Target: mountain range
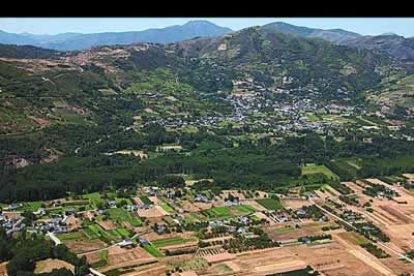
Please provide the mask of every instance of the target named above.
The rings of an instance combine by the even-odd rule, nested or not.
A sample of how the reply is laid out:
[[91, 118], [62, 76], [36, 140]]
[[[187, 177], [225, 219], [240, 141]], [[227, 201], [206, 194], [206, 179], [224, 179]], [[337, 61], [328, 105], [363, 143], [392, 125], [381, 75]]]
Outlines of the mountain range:
[[[177, 25], [159, 29], [150, 29], [142, 31], [94, 33], [89, 34], [75, 33], [65, 33], [54, 35], [35, 35], [26, 33], [18, 34], [0, 31], [0, 43], [6, 44], [25, 45], [30, 45], [50, 49], [63, 51], [74, 50], [83, 50], [98, 46], [107, 45], [124, 45], [142, 42], [163, 43], [168, 43], [184, 41], [196, 37], [213, 37], [220, 36], [234, 32], [231, 29], [218, 26], [208, 21], [202, 20], [191, 21], [181, 26]], [[367, 36], [352, 32], [340, 29], [332, 29], [326, 30], [297, 26], [281, 22], [277, 22], [265, 25], [264, 24], [263, 29], [270, 30], [293, 35], [305, 38], [317, 38], [326, 40], [335, 44], [343, 45], [361, 49], [366, 49], [380, 51], [397, 58], [410, 60], [414, 59], [414, 37], [406, 38], [393, 33], [389, 33], [376, 36]]]
[[79, 33], [66, 33], [54, 35], [35, 35], [26, 33], [20, 34], [9, 33], [0, 31], [0, 43], [6, 44], [29, 45], [45, 48], [65, 51], [70, 50], [82, 50], [97, 46], [106, 45], [123, 45], [141, 42], [168, 43], [180, 41], [196, 37], [202, 37], [217, 36], [232, 32], [232, 30], [228, 28], [218, 26], [208, 21], [199, 20], [197, 21], [191, 21], [181, 26], [177, 25], [159, 29], [150, 29], [142, 31], [120, 32], [112, 32], [85, 34]]
[[306, 38], [319, 38], [327, 40], [333, 43], [363, 49], [375, 50], [383, 52], [400, 59], [414, 59], [414, 37], [406, 38], [393, 33], [388, 33], [376, 36], [366, 36], [340, 29], [336, 29], [326, 30], [295, 26], [281, 22], [277, 22], [263, 26], [265, 28]]

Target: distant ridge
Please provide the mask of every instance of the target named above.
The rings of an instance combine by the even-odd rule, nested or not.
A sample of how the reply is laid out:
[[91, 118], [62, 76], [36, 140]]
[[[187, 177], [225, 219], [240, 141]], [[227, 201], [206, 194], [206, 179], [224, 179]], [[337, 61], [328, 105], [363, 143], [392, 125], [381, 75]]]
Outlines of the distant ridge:
[[[0, 31], [0, 44], [30, 45], [43, 48], [63, 51], [80, 50], [86, 50], [94, 47], [108, 45], [126, 45], [135, 43], [146, 42], [165, 44], [184, 41], [200, 37], [219, 37], [226, 34], [234, 33], [231, 29], [219, 26], [205, 20], [190, 21], [183, 25], [176, 25], [158, 29], [149, 29], [142, 31], [118, 32], [110, 32], [86, 34], [69, 32], [55, 35], [35, 35], [27, 33], [16, 34]], [[274, 22], [257, 28], [262, 28], [269, 31], [274, 31], [303, 38], [316, 38], [325, 40], [334, 44], [343, 45], [355, 48], [379, 51], [399, 59], [414, 60], [414, 37], [406, 38], [400, 35], [390, 32], [375, 36], [367, 35], [363, 35], [345, 30], [336, 28], [327, 30], [298, 26], [282, 22]]]
[[262, 27], [265, 29], [272, 30], [276, 30], [280, 32], [295, 35], [300, 37], [309, 38], [321, 38], [329, 41], [335, 43], [340, 43], [347, 40], [355, 38], [361, 37], [361, 35], [356, 33], [340, 29], [332, 29], [328, 30], [316, 29], [305, 27], [297, 26], [289, 24], [282, 22], [271, 23]]
[[31, 45], [49, 49], [62, 50], [81, 50], [88, 49], [95, 46], [108, 45], [123, 45], [141, 42], [165, 43], [176, 42], [197, 37], [208, 37], [217, 36], [232, 32], [232, 30], [228, 28], [218, 26], [206, 20], [191, 21], [181, 26], [177, 25], [159, 29], [150, 29], [142, 31], [120, 32], [113, 32], [86, 34], [76, 33], [67, 33], [55, 35], [35, 35], [26, 33], [20, 34], [16, 34], [0, 31], [0, 43], [6, 44], [27, 45]]
[[397, 34], [390, 32], [375, 36], [366, 36], [340, 29], [332, 29], [326, 30], [297, 26], [281, 22], [276, 22], [263, 26], [263, 28], [297, 36], [305, 38], [320, 38], [331, 42], [335, 44], [343, 45], [361, 49], [364, 49], [380, 51], [399, 59], [414, 59], [414, 38], [406, 38]]

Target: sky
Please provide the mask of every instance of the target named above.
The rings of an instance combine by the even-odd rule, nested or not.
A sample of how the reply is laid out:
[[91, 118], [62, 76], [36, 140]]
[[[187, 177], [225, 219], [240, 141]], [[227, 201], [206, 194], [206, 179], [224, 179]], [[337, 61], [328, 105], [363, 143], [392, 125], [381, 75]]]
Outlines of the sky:
[[139, 31], [151, 28], [162, 28], [173, 25], [181, 25], [191, 20], [208, 20], [220, 26], [228, 27], [234, 30], [239, 30], [247, 27], [263, 25], [268, 23], [280, 21], [295, 25], [313, 28], [328, 29], [334, 29], [338, 28], [359, 33], [365, 35], [377, 35], [391, 32], [408, 37], [414, 36], [414, 18], [276, 18], [191, 18], [186, 18], [0, 18], [0, 30], [7, 32], [18, 33], [28, 32], [34, 34], [55, 34], [69, 32], [91, 33], [108, 32]]

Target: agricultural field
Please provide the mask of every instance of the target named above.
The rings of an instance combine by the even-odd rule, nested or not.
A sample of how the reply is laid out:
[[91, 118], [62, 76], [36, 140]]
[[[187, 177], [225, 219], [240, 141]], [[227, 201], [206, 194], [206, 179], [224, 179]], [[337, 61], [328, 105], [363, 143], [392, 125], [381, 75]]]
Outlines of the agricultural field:
[[274, 229], [274, 232], [279, 234], [283, 234], [290, 233], [295, 231], [295, 228], [290, 225], [286, 226], [285, 226], [277, 228]]
[[172, 245], [181, 244], [185, 244], [185, 243], [197, 241], [197, 239], [195, 238], [191, 238], [175, 237], [171, 237], [173, 238], [168, 238], [156, 240], [151, 241], [151, 243], [154, 247], [159, 248], [168, 246]]
[[164, 203], [160, 205], [162, 209], [169, 213], [175, 212], [174, 211], [173, 207], [172, 209], [171, 207], [168, 203]]
[[220, 207], [216, 207], [202, 211], [201, 213], [210, 219], [221, 219], [230, 218], [241, 215], [245, 215], [253, 213], [257, 210], [248, 205], [238, 205], [236, 206], [229, 206], [231, 207], [224, 206]]
[[199, 222], [201, 219], [200, 215], [196, 213], [189, 213], [187, 214], [186, 214], [184, 219], [184, 223], [190, 223]]
[[350, 158], [342, 158], [338, 159], [332, 160], [333, 167], [330, 169], [334, 170], [334, 168], [337, 172], [337, 174], [340, 174], [353, 177], [356, 177], [358, 173], [361, 169], [363, 165], [363, 163], [362, 159]]
[[140, 199], [143, 203], [144, 204], [148, 204], [150, 205], [154, 203], [146, 196], [141, 196], [139, 197]]
[[89, 200], [89, 204], [95, 208], [97, 208], [98, 205], [99, 207], [99, 204], [103, 204], [104, 202], [104, 201], [101, 197], [100, 193], [96, 192], [94, 193], [87, 194], [82, 196], [83, 199], [85, 199]]
[[155, 247], [151, 245], [147, 245], [143, 247], [148, 253], [155, 257], [163, 257], [164, 255]]
[[256, 211], [257, 210], [252, 207], [248, 205], [239, 205], [234, 208], [239, 212], [244, 213], [252, 213]]
[[307, 268], [298, 270], [297, 270], [286, 272], [274, 274], [268, 275], [271, 276], [301, 276], [318, 275], [315, 273], [310, 273], [315, 271], [310, 267]]
[[211, 219], [217, 219], [228, 218], [233, 217], [233, 213], [232, 213], [230, 208], [228, 207], [216, 207], [202, 212], [204, 214]]
[[[398, 255], [374, 243], [378, 237], [389, 240], [390, 247], [407, 252], [414, 249], [414, 240], [409, 229], [413, 227], [414, 221], [410, 216], [414, 215], [414, 197], [410, 191], [396, 182], [405, 180], [397, 175], [357, 179], [353, 182], [338, 182], [335, 174], [324, 165], [309, 164], [302, 168], [301, 174], [310, 175], [322, 174], [335, 180], [324, 183], [295, 183], [286, 187], [287, 193], [283, 195], [273, 192], [242, 190], [224, 190], [218, 193], [207, 191], [200, 192], [187, 185], [184, 196], [172, 200], [162, 188], [151, 192], [137, 187], [138, 194], [134, 201], [128, 198], [119, 197], [119, 191], [110, 190], [103, 193], [91, 193], [75, 197], [69, 197], [59, 206], [46, 208], [46, 213], [41, 219], [47, 221], [68, 210], [79, 213], [66, 218], [72, 232], [55, 234], [57, 238], [72, 251], [86, 256], [91, 267], [109, 274], [134, 273], [154, 266], [155, 271], [172, 271], [178, 268], [185, 273], [195, 272], [199, 275], [214, 275], [248, 273], [252, 275], [301, 275], [308, 272], [307, 265], [321, 272], [338, 271], [334, 276], [344, 275], [361, 264], [366, 264], [363, 271], [366, 275], [381, 276], [377, 273], [394, 270], [402, 272], [412, 269], [409, 261], [397, 266]], [[341, 215], [345, 208], [361, 215], [365, 226], [373, 225], [374, 230], [350, 230], [327, 212], [336, 212], [339, 217], [347, 219], [352, 216]], [[394, 201], [366, 196], [363, 191], [375, 184], [397, 191], [399, 195]], [[349, 169], [360, 170], [363, 161], [356, 159], [342, 159], [334, 161]], [[45, 202], [36, 201], [22, 204], [16, 212], [36, 210], [44, 206]], [[297, 215], [300, 208], [309, 212], [319, 211], [317, 219], [311, 215], [301, 217]], [[121, 248], [122, 242], [128, 241], [135, 233], [139, 236], [132, 240], [133, 247]], [[344, 196], [361, 204], [347, 205], [344, 200]], [[193, 199], [201, 193], [205, 202], [197, 202]], [[327, 209], [323, 211], [313, 206], [315, 202]], [[117, 207], [109, 207], [108, 200], [117, 202]], [[148, 244], [141, 247], [141, 237], [147, 240]], [[327, 265], [320, 262], [320, 258], [327, 258]], [[229, 200], [236, 197], [239, 202], [235, 203]], [[156, 268], [156, 263], [163, 263], [162, 267]], [[336, 203], [341, 203], [344, 207], [338, 208]], [[135, 205], [137, 209], [133, 211], [129, 208]], [[277, 249], [273, 255], [267, 253]], [[292, 260], [289, 254], [296, 254]], [[100, 206], [99, 212], [93, 209]], [[128, 206], [121, 207], [125, 201]], [[368, 202], [370, 207], [363, 207]], [[411, 175], [405, 174], [407, 180]], [[141, 207], [142, 203], [149, 205]], [[339, 261], [340, 265], [334, 266]]]
[[119, 204], [123, 201], [125, 201], [127, 205], [133, 205], [133, 203], [131, 199], [127, 198], [120, 198], [116, 197], [115, 200], [116, 203]]
[[260, 205], [264, 207], [268, 210], [278, 210], [283, 208], [283, 207], [281, 203], [278, 199], [268, 198], [264, 198], [262, 199], [257, 199], [256, 202], [260, 204]]
[[331, 224], [323, 223], [309, 222], [305, 222], [299, 223], [298, 221], [297, 226], [293, 225], [281, 225], [283, 226], [277, 225], [273, 226], [266, 230], [268, 234], [268, 236], [274, 240], [284, 241], [289, 240], [296, 240], [301, 237], [312, 236], [316, 236], [325, 234], [322, 228], [330, 225]]
[[321, 174], [325, 175], [328, 179], [332, 179], [339, 180], [339, 179], [338, 175], [337, 175], [330, 170], [324, 165], [319, 165], [311, 163], [309, 163], [302, 167], [302, 176], [317, 174]]
[[134, 227], [141, 226], [142, 224], [142, 220], [138, 217], [134, 217], [129, 213], [125, 210], [118, 208], [111, 208], [106, 211], [111, 220], [118, 222], [118, 223], [127, 222], [132, 226]]
[[[80, 228], [72, 232], [57, 234], [57, 238], [75, 252], [85, 253], [90, 266], [109, 275], [127, 272], [135, 273], [146, 267], [155, 266], [159, 262], [164, 263], [164, 258], [172, 258], [162, 269], [172, 271], [179, 268], [182, 272], [213, 275], [231, 274], [238, 275], [247, 271], [252, 275], [310, 275], [307, 266], [322, 272], [339, 270], [337, 276], [352, 270], [355, 265], [367, 264], [363, 271], [369, 275], [379, 276], [376, 272], [391, 269], [406, 271], [410, 264], [404, 264], [400, 267], [395, 265], [394, 259], [398, 257], [374, 244], [370, 232], [358, 233], [345, 228], [326, 213], [327, 219], [297, 218], [296, 213], [298, 209], [313, 210], [310, 206], [316, 202], [332, 211], [341, 212], [333, 202], [345, 194], [357, 200], [364, 196], [362, 192], [367, 183], [378, 183], [397, 190], [405, 205], [373, 198], [371, 204], [374, 208], [374, 213], [368, 214], [365, 208], [356, 205], [349, 207], [355, 212], [360, 212], [379, 229], [383, 229], [385, 235], [389, 236], [391, 246], [405, 250], [414, 244], [412, 237], [404, 234], [414, 223], [404, 215], [414, 214], [414, 197], [403, 186], [392, 185], [375, 178], [357, 180], [357, 183], [345, 182], [334, 182], [322, 185], [312, 198], [299, 197], [302, 187], [291, 187], [288, 196], [278, 200], [281, 195], [259, 191], [251, 192], [251, 196], [246, 197], [247, 191], [235, 191], [227, 190], [214, 198], [218, 201], [214, 204], [195, 202], [199, 206], [206, 206], [204, 210], [191, 211], [185, 207], [192, 203], [188, 199], [198, 194], [192, 190], [183, 200], [173, 201], [166, 197], [140, 195], [139, 200], [143, 202], [152, 202], [151, 206], [134, 212], [121, 208], [107, 208], [100, 214], [88, 219], [82, 215], [67, 221], [80, 224]], [[134, 246], [130, 248], [122, 248], [115, 244], [132, 237], [135, 233], [139, 233], [150, 243], [141, 247], [140, 237], [132, 240]], [[98, 192], [82, 196], [82, 200], [92, 207], [106, 202]], [[232, 191], [233, 196], [240, 195], [240, 203], [232, 206], [223, 206]], [[160, 212], [160, 216], [140, 218], [138, 212]], [[115, 192], [110, 192], [105, 194], [119, 203], [124, 198], [117, 198]], [[286, 221], [275, 221], [275, 217], [284, 215]], [[339, 260], [341, 265], [333, 270], [329, 268]], [[235, 236], [230, 230], [235, 224], [237, 233]], [[320, 263], [320, 258], [327, 258], [327, 265]], [[169, 229], [155, 232], [154, 224], [158, 224], [157, 229]], [[220, 226], [208, 227], [207, 221]], [[360, 192], [350, 193], [354, 188], [360, 188]], [[385, 222], [389, 225], [386, 229], [380, 227]], [[258, 246], [267, 250], [259, 251], [255, 250]], [[78, 200], [78, 205], [73, 202], [70, 206], [81, 206]], [[97, 211], [88, 211], [80, 213], [92, 213]], [[176, 204], [184, 201], [188, 204]], [[40, 203], [33, 203], [34, 208]], [[304, 243], [309, 238], [312, 242]], [[211, 197], [210, 193], [202, 193]], [[246, 217], [251, 219], [242, 221]]]
[[88, 261], [91, 265], [95, 269], [103, 267], [107, 265], [108, 265], [108, 250], [102, 250], [104, 251], [94, 252], [96, 253], [87, 254], [86, 257]]
[[216, 265], [215, 264], [215, 269], [219, 271], [220, 274], [225, 274], [233, 272], [233, 271], [229, 266], [224, 263]]
[[204, 269], [208, 267], [209, 265], [207, 261], [204, 260], [206, 259], [200, 258], [193, 258], [181, 264], [180, 267], [183, 271], [192, 271]]
[[78, 232], [73, 232], [64, 234], [60, 234], [56, 236], [62, 241], [62, 242], [76, 240], [80, 240], [84, 238], [84, 236], [81, 232], [77, 231]]

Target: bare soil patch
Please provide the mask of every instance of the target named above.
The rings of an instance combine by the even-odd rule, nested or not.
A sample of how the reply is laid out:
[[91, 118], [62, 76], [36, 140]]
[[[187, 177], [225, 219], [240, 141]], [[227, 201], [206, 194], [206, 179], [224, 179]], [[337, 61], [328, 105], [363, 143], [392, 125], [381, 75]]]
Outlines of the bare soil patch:
[[153, 207], [146, 209], [140, 209], [137, 211], [139, 216], [142, 217], [150, 218], [157, 217], [162, 217], [164, 214], [160, 212], [158, 208], [155, 207], [157, 206], [153, 206]]
[[413, 174], [406, 173], [402, 175], [407, 178], [411, 181], [414, 181], [414, 174]]
[[8, 276], [7, 271], [7, 267], [6, 269], [7, 262], [2, 262], [4, 263], [0, 263], [0, 276]]
[[404, 224], [413, 223], [413, 220], [408, 217], [404, 214], [399, 211], [398, 209], [393, 206], [392, 207], [387, 205], [383, 205], [379, 207], [391, 216], [396, 219], [398, 224]]
[[73, 216], [71, 216], [67, 218], [66, 221], [65, 221], [68, 226], [68, 230], [69, 232], [74, 231], [78, 229], [82, 228], [82, 227], [81, 223], [79, 219]]
[[136, 204], [141, 205], [143, 204], [142, 200], [138, 197], [136, 197], [132, 199], [134, 200]]
[[181, 202], [181, 208], [189, 212], [197, 212], [201, 210], [200, 208], [190, 202], [186, 200]]
[[282, 205], [286, 207], [289, 207], [293, 209], [298, 209], [304, 207], [302, 206], [307, 206], [312, 204], [307, 200], [297, 199], [286, 199], [282, 198], [281, 201]]
[[244, 206], [245, 205], [248, 205], [252, 207], [258, 211], [267, 211], [267, 209], [258, 203], [254, 200], [245, 200], [247, 201], [243, 201]]
[[223, 190], [221, 193], [221, 197], [224, 199], [229, 197], [231, 195], [235, 197], [238, 197], [240, 201], [241, 200], [245, 200], [246, 199], [243, 193], [241, 191], [239, 194], [237, 190]]
[[407, 251], [413, 250], [414, 248], [414, 235], [412, 234], [414, 231], [414, 224], [412, 223], [413, 224], [397, 225], [391, 225], [386, 229], [384, 229], [385, 231], [397, 245], [401, 246], [401, 248], [406, 250]]
[[94, 240], [90, 241], [84, 240], [86, 241], [69, 241], [64, 244], [72, 251], [77, 254], [85, 253], [91, 251], [92, 251], [105, 247], [105, 243], [99, 240]]
[[264, 266], [259, 266], [255, 268], [255, 271], [258, 272], [277, 273], [280, 273], [303, 269], [308, 265], [304, 262], [299, 260], [288, 260], [284, 262], [277, 262], [277, 263]]
[[98, 224], [105, 230], [112, 230], [116, 228], [116, 226], [114, 222], [109, 220], [105, 220], [107, 221], [98, 221]]
[[232, 260], [236, 258], [236, 255], [228, 253], [229, 252], [225, 252], [221, 253], [213, 255], [208, 255], [203, 257], [207, 262], [212, 263], [218, 263], [220, 262]]
[[278, 225], [276, 226], [266, 227], [265, 231], [271, 239], [276, 241], [289, 240], [296, 239], [300, 237], [307, 236], [320, 235], [325, 233], [321, 229], [321, 227], [329, 225], [326, 223], [319, 223], [312, 222], [308, 223], [299, 224], [300, 228], [295, 228], [295, 226], [291, 225], [291, 231], [278, 231], [282, 228], [291, 224]]
[[413, 273], [414, 269], [413, 270], [413, 265], [408, 263], [405, 263], [398, 258], [399, 257], [392, 257], [386, 258], [381, 260], [382, 263], [388, 267], [398, 275], [409, 273]]
[[199, 179], [195, 180], [186, 180], [185, 183], [186, 186], [192, 186], [196, 183], [202, 181], [206, 181], [213, 182], [213, 179]]
[[203, 210], [210, 209], [214, 207], [218, 207], [215, 205], [221, 205], [219, 204], [206, 203], [200, 202], [195, 202], [193, 205], [198, 208], [200, 209], [198, 210]]
[[73, 265], [61, 260], [57, 259], [45, 259], [47, 260], [43, 260], [36, 263], [35, 273], [46, 273], [50, 272], [54, 269], [66, 268], [67, 269], [73, 272], [74, 272], [74, 267]]
[[[242, 272], [249, 272], [245, 275], [265, 275], [273, 273], [277, 273], [282, 268], [283, 270], [283, 264], [290, 263], [289, 267], [293, 265], [293, 261], [302, 264], [302, 262], [292, 252], [290, 248], [284, 247], [276, 248], [261, 250], [256, 250], [253, 252], [245, 252], [241, 254], [238, 254], [237, 259], [231, 261], [236, 264], [240, 268]], [[273, 266], [281, 263], [281, 267]]]
[[86, 258], [88, 263], [91, 264], [95, 263], [99, 261], [100, 261], [100, 259], [99, 252], [91, 252], [93, 253], [88, 253], [84, 255]]
[[293, 254], [303, 261], [322, 272], [327, 276], [346, 276], [350, 275], [355, 276], [379, 276], [383, 275], [375, 269], [367, 265], [362, 261], [347, 251], [345, 247], [337, 243], [332, 243], [330, 246], [309, 248], [305, 246], [297, 246], [291, 248]]
[[[365, 264], [365, 267], [370, 267], [375, 271], [384, 275], [395, 275], [390, 269], [383, 264], [374, 256], [358, 245], [355, 244], [344, 239], [339, 235], [334, 235], [334, 239], [340, 243], [346, 250], [346, 251]], [[345, 263], [348, 264], [348, 262]]]
[[164, 210], [161, 206], [157, 205], [158, 206], [154, 206], [158, 211], [160, 213], [164, 216], [166, 216], [170, 215], [170, 213]]
[[379, 185], [383, 185], [388, 187], [390, 186], [386, 183], [378, 179], [372, 178], [367, 178], [369, 179], [364, 179], [367, 181], [371, 183]]
[[[141, 236], [144, 238], [150, 241], [155, 240], [171, 238], [178, 236], [176, 235], [178, 234], [174, 233], [160, 235], [154, 232], [152, 232]], [[183, 233], [180, 233], [180, 236], [184, 238], [193, 238], [197, 233], [195, 232], [187, 231]]]
[[141, 267], [136, 268], [134, 272], [123, 274], [123, 276], [156, 276], [165, 275], [165, 273], [167, 269], [167, 265], [162, 263], [157, 263], [157, 264]]
[[106, 270], [128, 266], [143, 263], [150, 262], [156, 259], [146, 251], [140, 247], [136, 247], [131, 249], [122, 248], [118, 247], [113, 247], [108, 250], [108, 266], [105, 267], [105, 271]]
[[224, 262], [224, 264], [225, 264], [231, 269], [232, 269], [233, 272], [239, 272], [241, 269], [237, 264], [232, 261], [227, 261], [229, 262]]
[[148, 199], [154, 204], [158, 204], [156, 205], [160, 204], [161, 201], [160, 201], [158, 197], [154, 196], [149, 196]]

